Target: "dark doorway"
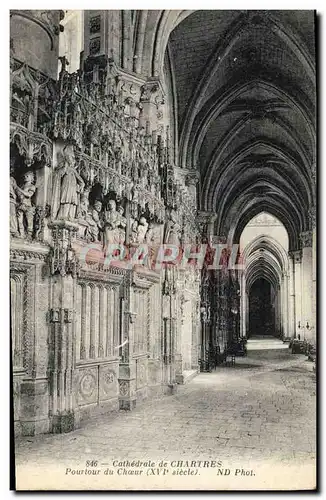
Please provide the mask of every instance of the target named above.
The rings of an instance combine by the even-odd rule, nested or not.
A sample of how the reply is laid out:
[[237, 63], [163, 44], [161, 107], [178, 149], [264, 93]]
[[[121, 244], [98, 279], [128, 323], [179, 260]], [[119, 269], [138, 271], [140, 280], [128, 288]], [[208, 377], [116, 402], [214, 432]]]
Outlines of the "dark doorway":
[[271, 335], [275, 335], [275, 316], [272, 301], [272, 287], [269, 281], [265, 280], [263, 277], [255, 281], [252, 286], [249, 293], [249, 329], [250, 337], [254, 336]]

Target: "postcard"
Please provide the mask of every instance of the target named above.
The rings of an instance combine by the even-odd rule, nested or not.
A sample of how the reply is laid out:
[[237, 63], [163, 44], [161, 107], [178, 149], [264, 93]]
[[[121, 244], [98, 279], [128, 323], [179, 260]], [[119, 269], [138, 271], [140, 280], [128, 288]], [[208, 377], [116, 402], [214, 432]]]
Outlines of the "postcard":
[[316, 209], [317, 205], [316, 100], [316, 11], [306, 10], [10, 10], [10, 281], [12, 425], [16, 490], [233, 491], [281, 491], [316, 490], [316, 349]]

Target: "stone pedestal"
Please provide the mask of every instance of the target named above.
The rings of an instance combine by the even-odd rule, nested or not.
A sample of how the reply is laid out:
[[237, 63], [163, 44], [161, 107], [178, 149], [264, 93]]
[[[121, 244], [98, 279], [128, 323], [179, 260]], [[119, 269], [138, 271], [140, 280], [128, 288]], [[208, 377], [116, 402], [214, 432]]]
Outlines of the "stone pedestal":
[[54, 415], [52, 419], [52, 432], [55, 433], [66, 433], [70, 432], [75, 429], [75, 415], [74, 411], [67, 411], [58, 415]]
[[47, 433], [49, 430], [48, 407], [48, 400], [49, 396], [48, 391], [48, 383], [47, 378], [37, 378], [27, 379], [25, 378], [21, 384], [20, 389], [20, 406], [21, 416], [20, 420], [21, 424], [21, 431], [24, 436], [33, 436], [42, 433]]

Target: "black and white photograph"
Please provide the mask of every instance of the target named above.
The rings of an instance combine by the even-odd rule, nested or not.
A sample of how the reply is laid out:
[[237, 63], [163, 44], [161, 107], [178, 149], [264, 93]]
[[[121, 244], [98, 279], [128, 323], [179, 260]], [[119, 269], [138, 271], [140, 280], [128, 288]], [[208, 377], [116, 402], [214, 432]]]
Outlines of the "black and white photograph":
[[10, 185], [9, 214], [10, 252], [10, 379], [13, 488], [19, 491], [316, 491], [317, 485], [317, 264], [317, 102], [318, 13], [314, 10], [95, 10], [7, 9], [10, 20], [10, 68], [2, 67], [10, 75], [10, 172], [3, 168]]

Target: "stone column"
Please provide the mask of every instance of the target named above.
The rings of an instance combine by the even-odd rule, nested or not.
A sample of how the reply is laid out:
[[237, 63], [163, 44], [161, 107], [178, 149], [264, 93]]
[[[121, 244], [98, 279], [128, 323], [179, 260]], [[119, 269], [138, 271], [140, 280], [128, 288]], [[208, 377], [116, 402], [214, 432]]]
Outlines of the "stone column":
[[[200, 353], [199, 349], [200, 345], [200, 314], [199, 310], [200, 306], [200, 297], [199, 292], [193, 301], [193, 311], [192, 309], [193, 322], [192, 351], [192, 368], [198, 372], [199, 372], [199, 363]], [[198, 286], [199, 291], [199, 279], [197, 282]]]
[[317, 334], [316, 329], [316, 317], [317, 313], [316, 308], [316, 303], [317, 287], [316, 283], [317, 273], [317, 267], [316, 269], [317, 263], [316, 259], [317, 257], [316, 253], [317, 251], [317, 245], [316, 222], [316, 207], [312, 207], [311, 212], [310, 210], [312, 229], [312, 306], [311, 310], [312, 312], [311, 316], [312, 328], [312, 339], [315, 344], [316, 342], [316, 338]]
[[[175, 283], [173, 287], [173, 292], [170, 297], [171, 303], [171, 313], [170, 336], [170, 383], [169, 385], [173, 393], [176, 383], [176, 361], [175, 363], [176, 351], [175, 342], [178, 334], [177, 329], [177, 316], [178, 318], [177, 309], [177, 294], [175, 289]], [[175, 278], [172, 280], [175, 282]]]
[[87, 304], [87, 285], [84, 283], [82, 283], [81, 288], [81, 331], [80, 352], [80, 359], [86, 359], [86, 326]]
[[245, 304], [245, 327], [246, 335], [250, 334], [249, 329], [249, 294], [247, 288], [245, 291], [245, 296], [244, 300]]
[[90, 286], [91, 290], [90, 315], [90, 322], [91, 326], [90, 331], [90, 337], [89, 356], [87, 356], [91, 359], [95, 358], [95, 335], [96, 331], [95, 328], [98, 312], [97, 295], [96, 297], [97, 290], [96, 288], [93, 284]]
[[99, 359], [104, 357], [104, 339], [106, 331], [106, 323], [107, 319], [105, 316], [105, 301], [106, 297], [105, 293], [106, 291], [104, 286], [101, 286], [99, 290], [99, 336], [98, 355]]
[[305, 328], [305, 339], [311, 342], [312, 338], [312, 331], [311, 329], [314, 319], [312, 316], [312, 300], [313, 280], [312, 282], [313, 274], [313, 264], [312, 235], [312, 231], [309, 231], [301, 233], [300, 237], [302, 244], [302, 323], [306, 328], [307, 323], [309, 325], [309, 329]]
[[64, 14], [65, 16], [61, 23], [64, 29], [63, 33], [59, 41], [59, 48], [60, 56], [65, 56], [69, 63], [67, 70], [70, 74], [78, 70], [80, 66], [80, 55], [84, 48], [84, 39], [83, 41], [84, 33], [84, 11], [80, 10], [70, 10]]
[[277, 336], [279, 336], [282, 332], [282, 314], [281, 303], [282, 305], [281, 296], [281, 289], [280, 285], [276, 285], [275, 293], [275, 297], [274, 301], [275, 305], [275, 325]]
[[[188, 169], [186, 170], [185, 181], [186, 185], [188, 188], [189, 193], [195, 210], [197, 207], [197, 187], [199, 180], [200, 175], [198, 170], [192, 170]], [[208, 223], [208, 231], [209, 235], [213, 235], [213, 227], [214, 221], [218, 215], [214, 214], [210, 215]]]
[[142, 127], [146, 130], [146, 134], [148, 135], [157, 130], [160, 117], [159, 109], [161, 105], [164, 101], [164, 93], [163, 89], [159, 80], [152, 78], [147, 81], [141, 88], [140, 103], [142, 108], [140, 113], [139, 120], [139, 126]]
[[246, 291], [245, 274], [246, 273], [242, 272], [240, 282], [240, 333], [242, 337], [245, 337], [247, 332], [246, 323], [246, 313], [247, 315], [246, 306]]
[[50, 411], [51, 425], [52, 432], [57, 433], [69, 432], [75, 428], [76, 422], [74, 394], [75, 372], [75, 350], [74, 339], [75, 317], [74, 290], [78, 267], [76, 255], [71, 248], [73, 234], [77, 232], [78, 226], [70, 222], [58, 221], [51, 223], [53, 246], [51, 258], [51, 290], [50, 329], [49, 354]]
[[197, 220], [201, 227], [202, 233], [202, 237], [207, 237], [209, 242], [212, 242], [214, 234], [214, 224], [217, 217], [217, 214], [213, 212], [207, 211], [199, 211], [197, 216]]
[[298, 328], [299, 320], [301, 325], [303, 320], [302, 315], [302, 276], [301, 272], [302, 252], [301, 250], [297, 250], [292, 252], [294, 264], [294, 276], [295, 298], [295, 328], [296, 338], [300, 332], [300, 338], [302, 334]]
[[134, 322], [136, 317], [137, 311], [132, 310], [133, 304], [132, 271], [127, 271], [123, 288], [122, 305], [122, 344], [125, 344], [122, 348], [122, 358], [119, 367], [119, 408], [125, 410], [132, 410], [136, 405], [136, 362], [133, 356], [134, 334]]
[[177, 305], [176, 309], [177, 315], [177, 334], [174, 340], [175, 356], [175, 364], [176, 382], [181, 385], [184, 381], [183, 375], [184, 363], [183, 357], [182, 346], [184, 340], [183, 336], [185, 329], [185, 324], [187, 329], [189, 324], [188, 320], [192, 318], [187, 318], [185, 314], [185, 309], [187, 300], [185, 292], [185, 274], [183, 270], [180, 270], [179, 273], [178, 280], [176, 284], [176, 288], [178, 291], [176, 299], [177, 301]]
[[289, 251], [289, 287], [288, 292], [289, 306], [288, 310], [289, 316], [289, 335], [291, 339], [295, 338], [296, 328], [296, 322], [295, 299], [295, 287], [294, 262], [294, 258], [293, 254]]
[[281, 295], [282, 305], [282, 329], [283, 339], [288, 338], [289, 334], [289, 317], [288, 296], [288, 278], [287, 274], [283, 274], [282, 281]]

